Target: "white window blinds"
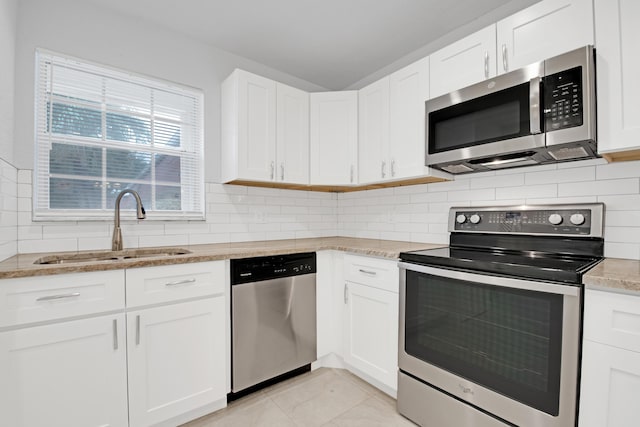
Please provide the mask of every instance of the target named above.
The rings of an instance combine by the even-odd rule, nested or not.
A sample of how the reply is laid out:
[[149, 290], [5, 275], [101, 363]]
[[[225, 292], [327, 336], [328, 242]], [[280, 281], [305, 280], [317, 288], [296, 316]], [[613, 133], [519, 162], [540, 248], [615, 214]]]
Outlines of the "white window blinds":
[[[200, 91], [185, 88], [60, 56], [49, 52], [38, 51], [36, 55], [37, 70], [36, 103], [36, 147], [34, 197], [34, 219], [81, 219], [112, 218], [115, 200], [120, 191], [129, 188], [138, 192], [150, 219], [204, 219], [203, 130], [203, 96]], [[134, 201], [131, 196], [122, 199], [121, 209], [134, 209]]]

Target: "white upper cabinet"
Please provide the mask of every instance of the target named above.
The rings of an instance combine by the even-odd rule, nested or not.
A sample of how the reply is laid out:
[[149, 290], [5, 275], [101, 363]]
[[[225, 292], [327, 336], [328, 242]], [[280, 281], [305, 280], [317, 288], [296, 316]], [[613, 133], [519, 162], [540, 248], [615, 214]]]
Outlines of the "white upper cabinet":
[[430, 55], [430, 97], [434, 98], [481, 81], [496, 75], [496, 32], [495, 25], [491, 25], [435, 52]]
[[437, 173], [439, 172], [425, 167], [425, 102], [429, 97], [429, 56], [418, 61], [390, 75], [390, 107], [389, 168], [390, 176], [393, 180]]
[[605, 154], [625, 150], [636, 150], [634, 159], [640, 158], [640, 100], [640, 86], [637, 82], [640, 71], [640, 56], [637, 51], [640, 40], [640, 3], [636, 0], [596, 0], [595, 5], [597, 80], [598, 102], [598, 151], [615, 159], [617, 155]]
[[272, 181], [275, 176], [276, 126], [276, 82], [266, 78], [252, 74], [242, 70], [235, 70], [222, 84], [222, 173], [223, 181], [227, 182], [239, 179], [261, 181]]
[[358, 176], [357, 166], [358, 154], [357, 150], [358, 140], [358, 91], [340, 91], [336, 92], [310, 93], [310, 184], [315, 185], [356, 185]]
[[277, 99], [276, 120], [277, 124], [276, 139], [276, 154], [277, 162], [276, 181], [286, 183], [309, 184], [309, 93], [283, 84], [277, 83]]
[[509, 17], [497, 22], [498, 75], [563, 53], [580, 47], [594, 43], [593, 18], [593, 11], [592, 0], [544, 0]]
[[309, 102], [307, 93], [260, 76], [241, 70], [235, 70], [222, 84], [222, 181], [227, 182], [239, 180], [267, 182], [278, 182], [308, 184], [308, 158], [309, 130], [308, 126]]
[[359, 105], [359, 136], [358, 159], [359, 183], [369, 183], [384, 180], [390, 176], [389, 151], [389, 120], [390, 94], [389, 77], [386, 77], [358, 91]]

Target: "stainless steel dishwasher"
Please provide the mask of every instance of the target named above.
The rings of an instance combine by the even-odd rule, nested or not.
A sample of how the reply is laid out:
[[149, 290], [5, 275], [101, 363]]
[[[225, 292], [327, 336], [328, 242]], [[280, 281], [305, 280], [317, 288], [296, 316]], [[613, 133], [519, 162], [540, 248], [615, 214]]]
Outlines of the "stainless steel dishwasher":
[[316, 253], [311, 253], [292, 254], [231, 260], [232, 374], [232, 392], [229, 398], [252, 391], [272, 379], [304, 369], [308, 370], [311, 362], [316, 361]]

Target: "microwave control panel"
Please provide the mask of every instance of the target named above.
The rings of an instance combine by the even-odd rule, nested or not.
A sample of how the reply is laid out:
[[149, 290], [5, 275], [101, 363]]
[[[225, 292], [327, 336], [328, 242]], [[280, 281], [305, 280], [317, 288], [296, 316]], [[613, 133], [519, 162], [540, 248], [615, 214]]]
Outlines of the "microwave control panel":
[[583, 100], [582, 67], [576, 67], [561, 72], [545, 76], [543, 80], [544, 90], [544, 111], [545, 131], [549, 132], [583, 125]]

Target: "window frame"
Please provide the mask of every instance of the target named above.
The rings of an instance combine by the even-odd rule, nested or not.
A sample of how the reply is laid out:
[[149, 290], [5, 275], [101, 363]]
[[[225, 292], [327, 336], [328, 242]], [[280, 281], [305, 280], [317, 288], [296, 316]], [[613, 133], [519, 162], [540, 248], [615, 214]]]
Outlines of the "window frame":
[[[34, 138], [33, 202], [32, 221], [80, 221], [113, 220], [114, 206], [107, 205], [118, 187], [110, 187], [111, 183], [125, 183], [120, 191], [129, 187], [125, 184], [148, 185], [152, 205], [145, 204], [148, 220], [205, 220], [204, 141], [204, 95], [202, 90], [127, 71], [43, 49], [37, 48], [35, 56]], [[54, 92], [51, 76], [56, 67], [63, 67], [95, 75], [101, 82], [104, 91], [109, 82], [132, 84], [150, 91], [149, 107], [144, 114], [133, 110], [119, 111], [108, 103], [107, 97], [112, 95], [103, 91], [102, 102], [91, 105], [91, 100], [80, 98], [76, 100], [69, 98], [58, 105], [81, 108], [88, 107], [100, 113], [100, 135], [96, 137], [54, 132], [53, 112], [56, 102], [69, 95]], [[91, 175], [52, 173], [51, 155], [55, 143], [69, 146], [99, 148], [102, 161], [100, 175]], [[51, 208], [50, 201], [52, 189], [51, 179], [71, 179], [88, 183], [95, 181], [94, 185], [101, 188], [101, 206], [95, 209], [73, 208]], [[148, 144], [141, 144], [131, 141], [108, 139], [107, 123], [109, 114], [126, 118], [141, 118], [149, 121], [150, 137]], [[149, 154], [149, 178], [141, 179], [109, 176], [107, 157], [114, 154], [115, 150], [125, 150], [130, 156]], [[186, 118], [171, 119], [158, 115], [154, 108], [158, 105], [153, 98], [159, 94], [177, 95], [188, 100], [189, 106], [184, 112]], [[161, 181], [155, 174], [156, 161], [163, 155], [179, 158], [180, 166], [177, 181]], [[173, 187], [180, 192], [180, 209], [155, 209], [157, 187]], [[155, 137], [157, 122], [179, 127], [181, 136], [179, 145], [172, 146]], [[185, 131], [190, 134], [186, 140], [183, 135]], [[133, 96], [130, 101], [135, 102]]]

